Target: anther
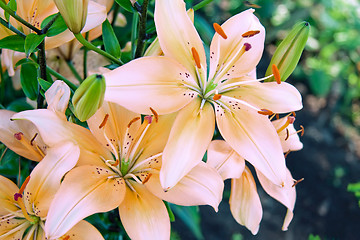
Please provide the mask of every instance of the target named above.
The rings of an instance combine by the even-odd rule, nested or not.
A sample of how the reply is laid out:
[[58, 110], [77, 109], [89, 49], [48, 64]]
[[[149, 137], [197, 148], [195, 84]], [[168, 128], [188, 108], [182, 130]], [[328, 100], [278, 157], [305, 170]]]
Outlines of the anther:
[[214, 101], [221, 99], [222, 95], [220, 94], [216, 94], [213, 96], [213, 100], [216, 100]]
[[150, 106], [150, 109], [153, 114], [155, 118], [155, 121], [157, 124], [159, 116], [157, 112], [152, 108]]
[[35, 139], [38, 135], [38, 133], [36, 133], [33, 138], [32, 138], [30, 142], [31, 146], [33, 146], [33, 143]]
[[296, 117], [296, 113], [293, 111], [290, 113], [295, 117]]
[[152, 175], [152, 173], [149, 173], [146, 177], [142, 182], [142, 184], [144, 184], [149, 180]]
[[69, 240], [70, 238], [70, 236], [68, 234], [67, 237], [66, 235], [64, 239], [63, 237], [63, 240]]
[[109, 114], [106, 114], [103, 120], [99, 126], [99, 129], [103, 128], [106, 124], [109, 117]]
[[111, 166], [115, 166], [114, 167], [118, 165], [119, 163], [119, 159], [116, 159], [115, 163], [111, 164]]
[[289, 131], [287, 127], [286, 129], [286, 135], [285, 142], [289, 137]]
[[245, 51], [249, 51], [251, 48], [252, 47], [250, 43], [244, 43]]
[[249, 38], [254, 36], [258, 34], [259, 33], [261, 32], [258, 30], [251, 30], [247, 32], [246, 31], [243, 35], [242, 33], [242, 37], [247, 38]]
[[279, 120], [280, 118], [279, 114], [276, 114], [276, 119]]
[[215, 23], [213, 25], [214, 29], [216, 32], [217, 33], [224, 39], [227, 39], [227, 36], [222, 28], [219, 24]]
[[272, 71], [275, 79], [278, 84], [281, 84], [281, 77], [278, 69], [276, 65], [274, 63], [272, 66]]
[[132, 124], [140, 119], [140, 117], [135, 117], [135, 118], [131, 120], [127, 126], [129, 129]]
[[267, 116], [275, 114], [271, 111], [267, 109], [260, 109], [262, 110], [258, 111], [259, 114], [266, 115]]
[[17, 132], [19, 133], [15, 133], [14, 136], [17, 140], [22, 140], [22, 138], [24, 134], [21, 132]]
[[193, 46], [191, 49], [194, 60], [196, 64], [197, 68], [201, 68], [200, 59], [199, 55], [197, 51]]
[[297, 186], [296, 185], [304, 180], [304, 178], [302, 178], [298, 180], [293, 180], [295, 181], [293, 185], [291, 186], [293, 187]]
[[301, 132], [301, 136], [300, 134], [301, 138], [304, 134], [304, 130], [305, 131], [303, 126], [301, 124], [300, 126], [301, 130], [297, 131], [297, 133]]
[[287, 157], [291, 151], [289, 150], [285, 153], [284, 158], [288, 158]]

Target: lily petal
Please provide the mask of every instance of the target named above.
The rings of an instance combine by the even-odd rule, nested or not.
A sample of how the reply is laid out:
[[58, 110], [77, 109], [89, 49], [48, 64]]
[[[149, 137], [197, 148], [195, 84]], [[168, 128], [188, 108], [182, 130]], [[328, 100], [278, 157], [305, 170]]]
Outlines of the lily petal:
[[178, 62], [182, 64], [185, 68], [189, 70], [192, 76], [196, 76], [196, 64], [193, 56], [192, 49], [193, 48], [198, 52], [202, 71], [207, 69], [206, 62], [206, 56], [202, 42], [195, 28], [193, 23], [187, 13], [185, 4], [183, 0], [156, 0], [154, 18], [159, 41], [161, 48], [165, 55], [174, 58]]
[[0, 193], [0, 216], [6, 215], [11, 211], [17, 211], [18, 209], [15, 205], [14, 194], [18, 192], [20, 190], [19, 189], [16, 184], [7, 178], [4, 177], [0, 175], [0, 186], [1, 184]]
[[82, 221], [81, 221], [77, 224], [64, 235], [67, 236], [71, 236], [70, 240], [71, 239], [82, 240], [89, 240], [87, 239], [96, 240], [102, 240], [104, 239], [100, 232], [91, 224], [84, 220]]
[[170, 220], [165, 206], [161, 199], [158, 198], [148, 191], [145, 186], [132, 182], [131, 184], [136, 191], [134, 192], [128, 188], [126, 188], [126, 192], [124, 200], [119, 207], [119, 212], [121, 220], [126, 231], [130, 238], [138, 240], [144, 239], [156, 239], [163, 240], [170, 239]]
[[31, 176], [30, 180], [25, 189], [24, 194], [24, 201], [28, 213], [41, 217], [46, 217], [51, 202], [60, 186], [60, 182], [66, 172], [75, 167], [80, 154], [80, 151], [79, 147], [70, 142], [68, 142], [56, 147], [49, 149], [49, 150], [44, 158], [33, 170], [30, 175]]
[[284, 187], [280, 187], [276, 185], [275, 185], [268, 179], [259, 171], [257, 170], [256, 172], [259, 180], [262, 186], [267, 193], [272, 197], [281, 203], [288, 208], [288, 209], [284, 222], [282, 229], [284, 231], [286, 231], [293, 217], [293, 211], [296, 199], [296, 192], [295, 185], [293, 188], [293, 184], [294, 182], [292, 176], [289, 170], [287, 168], [286, 175], [286, 181]]
[[47, 109], [51, 110], [57, 113], [59, 113], [59, 117], [64, 117], [64, 121], [66, 119], [65, 115], [64, 115], [68, 105], [70, 97], [70, 89], [66, 83], [62, 81], [58, 80], [57, 79], [45, 93], [45, 97], [48, 104], [48, 105]]
[[[289, 124], [286, 128], [279, 132], [278, 133], [281, 143], [283, 151], [284, 152], [301, 150], [303, 147], [303, 145], [295, 129], [293, 124]], [[272, 123], [276, 129], [281, 129], [282, 125], [283, 127], [287, 121], [287, 120], [286, 116], [277, 120], [272, 121]]]
[[[218, 82], [224, 79], [239, 77], [251, 72], [257, 65], [263, 53], [265, 34], [265, 30], [257, 18], [253, 13], [253, 8], [238, 14], [232, 17], [225, 22], [221, 26], [227, 36], [227, 39], [223, 39], [219, 34], [215, 34], [210, 45], [210, 66], [209, 79], [216, 78]], [[256, 35], [246, 39], [241, 35], [251, 30], [260, 32]], [[245, 52], [241, 51], [245, 43], [250, 44], [251, 48]]]
[[213, 108], [209, 103], [205, 103], [202, 109], [200, 109], [201, 100], [197, 98], [179, 112], [170, 133], [169, 139], [164, 150], [162, 166], [160, 172], [160, 178], [161, 184], [166, 191], [176, 185], [180, 180], [183, 177], [194, 167], [201, 162], [203, 156], [212, 138], [215, 129], [214, 112]]
[[222, 177], [223, 180], [231, 178], [240, 178], [244, 170], [245, 166], [245, 160], [232, 149], [229, 144], [222, 140], [215, 140], [210, 143], [208, 148], [207, 157], [207, 163], [211, 166], [215, 168]]
[[185, 68], [170, 58], [164, 57], [144, 57], [132, 61], [108, 73], [104, 74], [107, 86], [105, 94], [105, 100], [115, 102], [133, 111], [144, 114], [152, 114], [149, 108], [151, 107], [157, 111], [160, 115], [177, 111], [185, 106], [196, 96], [196, 92], [183, 85], [185, 83], [194, 86], [194, 81]]
[[220, 106], [216, 106], [216, 116], [217, 124], [222, 136], [237, 153], [258, 169], [273, 182], [279, 186], [283, 186], [286, 176], [286, 172], [285, 159], [282, 150], [279, 138], [275, 129], [267, 117], [258, 113], [253, 109], [245, 105], [234, 105], [234, 102], [229, 100], [226, 104], [229, 104], [229, 108], [232, 108], [231, 112], [227, 110], [225, 112]]
[[299, 110], [303, 107], [302, 104], [302, 98], [298, 90], [293, 86], [285, 82], [278, 84], [275, 82], [266, 82], [262, 83], [258, 82], [252, 82], [254, 83], [240, 85], [238, 89], [230, 91], [224, 94], [225, 95], [233, 97], [237, 99], [243, 100], [261, 109], [266, 109], [270, 110], [275, 113], [285, 113]]
[[105, 168], [93, 166], [81, 166], [72, 170], [66, 175], [56, 196], [51, 204], [45, 226], [45, 231], [50, 238], [57, 238], [63, 235], [82, 219], [95, 213], [109, 211], [120, 205], [124, 197], [125, 191], [125, 183], [123, 179], [118, 177], [114, 172]]
[[1, 224], [0, 227], [0, 239], [23, 239], [23, 237], [24, 233], [31, 224], [28, 220], [24, 219], [19, 219], [13, 218], [6, 221], [6, 224]]
[[173, 188], [166, 192], [164, 192], [161, 186], [160, 182], [159, 175], [153, 174], [145, 185], [151, 192], [160, 198], [164, 200], [175, 204], [184, 206], [205, 205], [209, 205], [213, 207], [217, 212], [219, 203], [221, 202], [224, 185], [223, 181], [221, 177], [214, 168], [203, 162], [201, 162], [196, 166], [176, 184]]
[[232, 179], [230, 201], [229, 199], [231, 213], [236, 221], [240, 224], [248, 228], [254, 235], [258, 232], [259, 226], [262, 216], [262, 209], [260, 199], [257, 192], [256, 188], [256, 184], [252, 175], [249, 169], [246, 166], [242, 176], [242, 177], [238, 179]]

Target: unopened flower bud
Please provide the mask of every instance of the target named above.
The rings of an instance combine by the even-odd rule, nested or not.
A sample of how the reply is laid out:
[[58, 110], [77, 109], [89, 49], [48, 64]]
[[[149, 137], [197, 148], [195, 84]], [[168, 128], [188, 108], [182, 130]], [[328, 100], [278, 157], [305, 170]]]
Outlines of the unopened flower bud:
[[[279, 71], [282, 81], [286, 81], [286, 80], [294, 70], [298, 63], [305, 46], [307, 40], [309, 35], [310, 25], [306, 22], [301, 22], [296, 24], [290, 32], [280, 44], [277, 48], [272, 58], [268, 68], [265, 75], [268, 76], [272, 74], [272, 67], [275, 63]], [[274, 81], [273, 77], [266, 81]]]
[[106, 85], [105, 83], [105, 79], [102, 75], [94, 74], [85, 79], [78, 89], [76, 90], [72, 99], [72, 103], [74, 107], [74, 113], [80, 121], [86, 121], [101, 107], [103, 103]]
[[65, 22], [70, 30], [71, 31], [75, 34], [80, 33], [84, 26], [86, 21], [88, 10], [88, 6], [89, 0], [54, 0], [55, 3]]

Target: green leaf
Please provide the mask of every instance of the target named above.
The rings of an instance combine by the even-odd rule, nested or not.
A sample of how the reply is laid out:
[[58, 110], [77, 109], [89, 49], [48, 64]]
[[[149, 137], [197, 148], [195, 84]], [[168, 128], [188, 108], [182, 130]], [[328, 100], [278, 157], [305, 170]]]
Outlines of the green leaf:
[[106, 52], [110, 53], [112, 55], [117, 58], [120, 58], [121, 54], [121, 48], [117, 38], [113, 29], [109, 21], [107, 19], [102, 23], [103, 40]]
[[25, 52], [24, 47], [25, 39], [22, 37], [18, 35], [10, 35], [12, 36], [8, 36], [0, 40], [0, 48], [3, 48], [12, 50], [21, 52]]
[[175, 213], [185, 224], [192, 232], [197, 239], [204, 239], [201, 229], [200, 222], [201, 219], [198, 206], [194, 206], [186, 207], [171, 204], [171, 208]]
[[18, 112], [28, 110], [32, 110], [33, 108], [30, 104], [26, 102], [26, 98], [22, 98], [14, 101], [9, 104], [6, 109], [9, 110], [16, 112]]
[[25, 49], [25, 53], [27, 57], [35, 50], [44, 39], [45, 37], [45, 35], [40, 35], [33, 33], [31, 33], [26, 36], [25, 41], [24, 47]]
[[32, 64], [37, 68], [39, 67], [38, 63], [37, 63], [32, 60], [27, 58], [24, 58], [20, 60], [16, 63], [14, 68], [16, 68], [21, 65], [26, 64]]
[[[16, 11], [17, 9], [17, 5], [16, 0], [10, 0], [8, 4], [7, 4], [10, 8], [11, 10]], [[5, 12], [4, 17], [5, 15], [5, 19], [9, 22], [9, 21], [10, 16], [9, 13]]]
[[44, 80], [45, 79], [39, 78], [38, 77], [38, 82], [41, 88], [45, 91], [46, 91], [51, 87], [52, 83], [49, 82]]
[[129, 12], [133, 12], [132, 4], [131, 4], [130, 0], [115, 0], [122, 8]]
[[[46, 33], [46, 36], [49, 37], [55, 36], [63, 32], [67, 29], [67, 26], [62, 16], [58, 16], [54, 23], [51, 26]], [[44, 28], [53, 18], [58, 13], [48, 16], [50, 17], [45, 18], [41, 24], [41, 28]]]
[[28, 98], [32, 100], [36, 100], [37, 99], [38, 91], [38, 82], [37, 77], [38, 79], [38, 73], [37, 68], [33, 65], [35, 64], [23, 64], [20, 71], [20, 76], [22, 88], [25, 94]]

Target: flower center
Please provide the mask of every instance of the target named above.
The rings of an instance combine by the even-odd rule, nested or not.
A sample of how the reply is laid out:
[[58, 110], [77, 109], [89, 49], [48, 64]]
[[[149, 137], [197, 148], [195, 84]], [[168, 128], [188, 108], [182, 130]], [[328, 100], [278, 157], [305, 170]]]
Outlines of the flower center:
[[46, 146], [43, 147], [43, 149], [36, 143], [36, 139], [38, 135], [38, 133], [37, 133], [33, 136], [31, 140], [27, 139], [22, 132], [18, 132], [14, 134], [15, 139], [19, 141], [25, 148], [29, 150], [29, 152], [35, 156], [40, 160], [45, 157], [44, 151], [46, 148]]

